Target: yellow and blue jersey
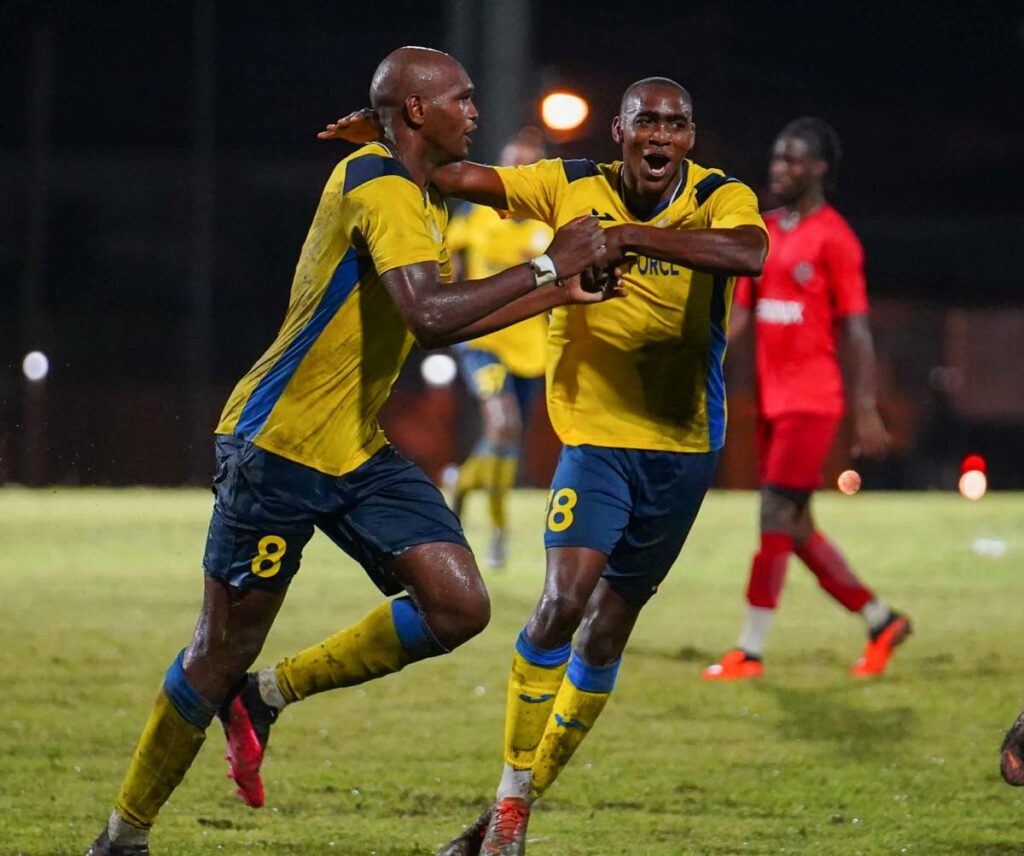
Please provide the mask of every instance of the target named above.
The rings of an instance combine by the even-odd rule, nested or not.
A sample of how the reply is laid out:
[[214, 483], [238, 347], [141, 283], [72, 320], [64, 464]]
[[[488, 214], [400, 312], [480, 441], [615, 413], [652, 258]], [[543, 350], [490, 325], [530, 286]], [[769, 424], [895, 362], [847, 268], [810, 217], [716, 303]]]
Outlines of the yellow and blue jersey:
[[384, 146], [375, 143], [362, 147], [337, 165], [327, 182], [297, 264], [286, 317], [275, 341], [236, 386], [228, 400], [215, 432], [240, 437], [265, 450], [337, 477], [357, 468], [388, 443], [376, 418], [414, 341], [410, 331], [379, 278], [390, 269], [431, 261], [440, 264], [442, 280], [451, 280], [451, 265], [443, 239], [448, 210], [434, 188], [426, 196], [404, 167]]
[[[500, 217], [493, 209], [481, 206], [471, 206], [466, 213], [453, 217], [446, 236], [450, 253], [463, 253], [466, 265], [465, 278], [473, 280], [486, 278], [544, 253], [554, 234], [549, 226], [532, 219], [518, 220]], [[468, 342], [469, 347], [493, 354], [514, 375], [527, 378], [540, 377], [545, 373], [547, 321], [545, 315], [539, 315]]]
[[[725, 444], [726, 408], [723, 363], [734, 278], [699, 272], [659, 259], [633, 256], [623, 277], [629, 296], [593, 306], [571, 305], [554, 309], [548, 339], [547, 400], [552, 426], [565, 444], [680, 452], [714, 452]], [[622, 164], [554, 159], [527, 166], [496, 168], [503, 182], [512, 216], [538, 219], [556, 229], [580, 215], [595, 214], [605, 226], [630, 223], [669, 229], [731, 228], [747, 224], [764, 228], [754, 193], [741, 182], [686, 160], [681, 184], [671, 199], [644, 221], [632, 214], [618, 192]]]

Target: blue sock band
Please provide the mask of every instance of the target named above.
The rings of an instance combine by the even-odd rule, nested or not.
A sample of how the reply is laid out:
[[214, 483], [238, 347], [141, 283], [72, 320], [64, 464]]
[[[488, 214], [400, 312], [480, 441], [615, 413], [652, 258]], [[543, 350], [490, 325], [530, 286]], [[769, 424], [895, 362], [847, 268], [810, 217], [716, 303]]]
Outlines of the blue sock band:
[[218, 707], [206, 700], [189, 684], [183, 668], [183, 660], [184, 650], [182, 650], [165, 673], [163, 689], [173, 707], [186, 721], [203, 730], [208, 728]]
[[446, 653], [446, 649], [439, 643], [420, 612], [410, 597], [404, 596], [394, 599], [391, 603], [392, 619], [401, 645], [416, 661]]
[[567, 676], [573, 685], [584, 692], [597, 693], [610, 693], [614, 688], [619, 668], [621, 664], [621, 657], [612, 663], [605, 666], [595, 666], [587, 663], [573, 650], [567, 671]]
[[537, 646], [529, 639], [524, 628], [518, 637], [515, 648], [518, 653], [526, 660], [533, 665], [549, 668], [560, 666], [568, 660], [571, 652], [571, 643], [567, 643], [563, 646], [553, 649], [544, 649]]
[[482, 437], [474, 446], [470, 454], [470, 457], [483, 457], [495, 454], [495, 447], [490, 441]]
[[518, 459], [521, 451], [521, 446], [518, 444], [514, 444], [510, 445], [494, 446], [493, 453], [500, 458], [505, 459]]

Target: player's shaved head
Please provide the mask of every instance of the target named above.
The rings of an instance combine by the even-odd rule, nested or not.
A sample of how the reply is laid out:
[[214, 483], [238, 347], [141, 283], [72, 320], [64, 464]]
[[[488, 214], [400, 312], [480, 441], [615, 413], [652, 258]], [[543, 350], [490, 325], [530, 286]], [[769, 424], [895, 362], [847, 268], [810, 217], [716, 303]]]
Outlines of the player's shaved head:
[[620, 114], [625, 115], [636, 110], [639, 105], [640, 97], [644, 91], [653, 88], [668, 88], [676, 90], [682, 97], [692, 115], [692, 100], [690, 95], [684, 87], [672, 79], [664, 77], [648, 77], [632, 83], [624, 92], [620, 103]]
[[441, 51], [423, 47], [406, 46], [393, 51], [378, 66], [374, 74], [370, 89], [371, 105], [385, 124], [403, 107], [407, 98], [416, 95], [429, 100], [453, 85], [457, 78], [465, 75], [464, 69], [453, 57]]

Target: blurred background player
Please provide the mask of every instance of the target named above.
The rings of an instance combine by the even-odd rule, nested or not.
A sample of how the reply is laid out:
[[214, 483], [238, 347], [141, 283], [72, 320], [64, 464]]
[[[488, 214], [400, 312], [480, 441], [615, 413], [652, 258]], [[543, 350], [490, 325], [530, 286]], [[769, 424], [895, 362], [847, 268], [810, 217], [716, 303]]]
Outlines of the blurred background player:
[[861, 613], [870, 635], [862, 657], [851, 667], [854, 675], [882, 674], [894, 648], [910, 633], [910, 622], [880, 599], [855, 575], [840, 552], [816, 527], [811, 510], [812, 492], [822, 486], [822, 470], [844, 411], [843, 379], [837, 352], [842, 349], [850, 390], [854, 435], [853, 454], [877, 458], [887, 452], [891, 441], [876, 407], [875, 360], [870, 329], [861, 244], [847, 222], [827, 201], [826, 190], [832, 189], [842, 154], [836, 131], [819, 118], [799, 118], [787, 124], [774, 142], [769, 167], [770, 194], [782, 206], [765, 215], [772, 248], [760, 278], [744, 278], [737, 284], [730, 336], [740, 335], [754, 313], [759, 417], [760, 549], [753, 559], [747, 591], [748, 615], [736, 648], [702, 673], [709, 681], [760, 677], [765, 643], [784, 582], [790, 554], [795, 552], [816, 577], [822, 588], [849, 611]]
[[[506, 563], [506, 496], [515, 483], [521, 453], [523, 433], [528, 424], [534, 401], [542, 388], [546, 354], [547, 318], [541, 315], [455, 347], [465, 384], [480, 404], [482, 435], [450, 484], [453, 510], [462, 519], [466, 494], [476, 488], [487, 493], [492, 530], [486, 556], [487, 566], [501, 569]], [[502, 217], [490, 207], [470, 205], [453, 217], [447, 233], [447, 243], [456, 265], [462, 264], [466, 278], [480, 279], [541, 254], [551, 241], [552, 231], [548, 226], [535, 220]], [[521, 166], [536, 162], [546, 154], [540, 130], [527, 126], [505, 144], [500, 157], [501, 166]]]

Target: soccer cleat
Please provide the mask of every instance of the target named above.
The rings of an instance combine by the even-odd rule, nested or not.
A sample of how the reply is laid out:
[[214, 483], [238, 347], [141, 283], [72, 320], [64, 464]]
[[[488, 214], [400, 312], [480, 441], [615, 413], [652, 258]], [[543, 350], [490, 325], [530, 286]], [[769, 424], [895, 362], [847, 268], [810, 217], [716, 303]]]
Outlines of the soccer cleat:
[[704, 669], [701, 677], [706, 680], [713, 680], [726, 681], [748, 679], [761, 677], [764, 671], [763, 664], [760, 658], [751, 655], [739, 648], [730, 651], [718, 662]]
[[505, 536], [503, 531], [495, 528], [492, 532], [486, 555], [486, 560], [488, 568], [494, 570], [498, 570], [504, 568], [507, 560], [507, 549]]
[[1015, 786], [1024, 785], [1024, 713], [1022, 713], [1007, 732], [1000, 750], [1000, 766], [1003, 779], [1009, 784]]
[[491, 818], [482, 842], [480, 852], [481, 856], [521, 856], [525, 855], [526, 834], [530, 811], [530, 800], [520, 797], [505, 797], [497, 802], [493, 808]]
[[481, 814], [475, 822], [437, 851], [435, 856], [478, 856], [481, 851], [482, 842], [489, 823], [493, 807], [488, 807]]
[[150, 851], [147, 844], [123, 845], [117, 844], [110, 841], [106, 826], [84, 856], [150, 856]]
[[895, 648], [904, 641], [913, 632], [909, 618], [893, 611], [889, 618], [881, 628], [872, 632], [863, 654], [851, 667], [851, 675], [865, 677], [880, 675], [885, 671], [888, 662]]
[[229, 765], [228, 777], [236, 783], [238, 794], [249, 807], [258, 808], [264, 804], [264, 789], [260, 774], [260, 769], [269, 738], [270, 726], [276, 721], [279, 711], [264, 702], [260, 695], [257, 676], [250, 672], [241, 691], [227, 702], [218, 712], [224, 731], [227, 743], [226, 759]]

